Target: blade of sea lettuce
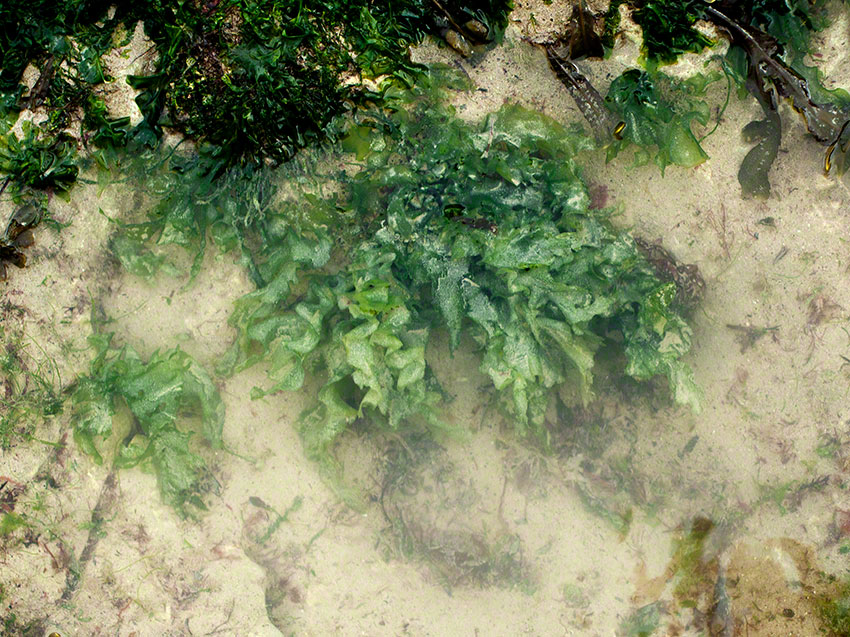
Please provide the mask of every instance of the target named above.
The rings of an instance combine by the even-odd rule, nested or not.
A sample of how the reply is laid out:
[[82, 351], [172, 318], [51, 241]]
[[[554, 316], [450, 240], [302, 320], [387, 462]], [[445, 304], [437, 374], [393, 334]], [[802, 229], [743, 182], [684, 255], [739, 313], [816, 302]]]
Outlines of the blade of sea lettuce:
[[626, 234], [616, 229], [603, 212], [588, 209], [589, 198], [575, 156], [593, 145], [586, 137], [542, 115], [510, 104], [476, 124], [463, 123], [431, 88], [420, 88], [387, 96], [394, 113], [360, 117], [345, 146], [357, 151], [360, 169], [346, 180], [346, 195], [336, 200], [347, 221], [356, 225], [354, 248], [334, 254], [331, 271], [305, 273], [307, 293], [285, 301], [261, 288], [240, 300], [231, 321], [238, 333], [233, 356], [242, 368], [264, 358], [271, 362], [271, 387], [254, 393], [300, 388], [309, 370], [324, 378], [318, 401], [301, 419], [301, 434], [310, 457], [327, 459], [337, 438], [358, 418], [391, 430], [412, 426], [445, 427], [438, 411], [443, 394], [435, 381], [425, 354], [433, 330], [446, 329], [453, 349], [467, 332], [481, 348], [481, 371], [490, 377], [504, 411], [519, 433], [548, 445], [547, 406], [559, 387], [568, 382], [579, 401], [592, 400], [594, 357], [615, 331], [625, 343], [626, 372], [640, 379], [666, 375], [676, 400], [696, 407], [698, 390], [682, 357], [690, 345], [690, 330], [674, 305], [674, 298]]
[[709, 123], [710, 111], [708, 103], [702, 99], [707, 86], [721, 77], [720, 73], [696, 74], [684, 81], [677, 80], [660, 72], [631, 69], [618, 76], [610, 85], [606, 101], [625, 125], [619, 136], [608, 145], [606, 157], [609, 161], [630, 145], [635, 145], [635, 165], [643, 165], [653, 158], [652, 149], [656, 149], [654, 160], [663, 173], [666, 166], [671, 164], [687, 168], [699, 165], [708, 158], [693, 130], [694, 121], [703, 126]]
[[205, 489], [206, 463], [188, 446], [193, 431], [183, 426], [186, 414], [200, 415], [202, 436], [212, 448], [222, 447], [222, 430], [225, 416], [224, 405], [210, 375], [193, 359], [180, 349], [156, 352], [145, 362], [129, 344], [119, 348], [112, 344], [112, 334], [95, 333], [89, 339], [95, 353], [89, 372], [77, 380], [71, 399], [74, 417], [74, 436], [79, 445], [99, 463], [103, 462], [100, 443], [113, 435], [113, 422], [119, 405], [126, 407], [132, 417], [132, 424], [124, 439], [115, 443], [114, 464], [119, 467], [133, 466], [143, 461], [151, 461], [163, 500], [183, 515], [205, 508], [202, 498]]

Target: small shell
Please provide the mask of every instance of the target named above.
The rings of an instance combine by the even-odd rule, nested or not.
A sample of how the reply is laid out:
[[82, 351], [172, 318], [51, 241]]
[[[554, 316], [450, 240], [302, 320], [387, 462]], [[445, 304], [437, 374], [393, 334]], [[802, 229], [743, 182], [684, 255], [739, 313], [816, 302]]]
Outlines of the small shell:
[[478, 41], [484, 42], [488, 40], [489, 34], [489, 30], [486, 25], [479, 21], [472, 18], [463, 25], [464, 30], [472, 37]]
[[471, 56], [473, 52], [473, 48], [469, 41], [461, 34], [451, 29], [445, 33], [445, 39], [448, 44], [463, 57], [467, 57]]
[[31, 205], [27, 204], [18, 208], [12, 215], [12, 220], [24, 227], [37, 224], [40, 216], [38, 209]]
[[626, 123], [624, 121], [620, 121], [615, 128], [613, 132], [613, 137], [618, 140], [623, 140], [623, 132], [626, 127]]

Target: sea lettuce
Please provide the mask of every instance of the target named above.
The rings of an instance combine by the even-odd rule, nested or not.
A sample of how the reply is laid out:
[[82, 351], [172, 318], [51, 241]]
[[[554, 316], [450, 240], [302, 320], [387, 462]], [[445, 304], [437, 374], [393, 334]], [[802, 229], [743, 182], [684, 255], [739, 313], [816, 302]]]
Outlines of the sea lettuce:
[[132, 414], [132, 423], [124, 439], [118, 442], [114, 462], [117, 467], [133, 466], [143, 461], [151, 461], [163, 500], [185, 515], [193, 508], [205, 508], [202, 498], [207, 471], [204, 460], [189, 448], [192, 431], [178, 425], [188, 413], [200, 415], [202, 436], [211, 447], [220, 449], [225, 412], [219, 393], [209, 374], [193, 359], [179, 348], [155, 353], [145, 362], [129, 344], [119, 348], [112, 344], [112, 334], [95, 333], [89, 340], [96, 353], [88, 374], [77, 379], [71, 396], [75, 441], [100, 464], [103, 460], [98, 441], [112, 437], [114, 419], [120, 402]]
[[273, 290], [271, 283], [240, 299], [230, 320], [238, 335], [223, 371], [236, 371], [261, 360], [269, 361], [270, 386], [253, 394], [301, 388], [310, 370], [322, 379], [316, 404], [301, 416], [301, 433], [309, 454], [318, 460], [328, 456], [335, 441], [357, 418], [393, 432], [403, 427], [445, 427], [438, 409], [446, 392], [436, 384], [426, 353], [433, 330], [444, 328], [454, 349], [468, 333], [480, 347], [480, 370], [490, 378], [509, 422], [524, 436], [548, 446], [547, 409], [556, 391], [566, 386], [578, 402], [592, 400], [594, 359], [602, 345], [625, 342], [626, 372], [640, 379], [666, 375], [677, 400], [696, 406], [697, 390], [682, 357], [690, 346], [690, 331], [675, 304], [675, 287], [660, 281], [629, 235], [615, 229], [604, 211], [589, 210], [589, 197], [574, 156], [594, 142], [547, 117], [510, 104], [476, 124], [464, 123], [425, 87], [388, 97], [395, 112], [361, 116], [342, 146], [357, 151], [361, 169], [345, 179], [346, 194], [335, 201], [356, 229], [353, 250], [335, 251], [324, 272], [302, 263], [303, 293], [286, 295], [292, 281]]
[[693, 121], [704, 126], [708, 124], [710, 115], [708, 103], [701, 98], [708, 84], [720, 78], [720, 73], [697, 74], [686, 80], [680, 81], [656, 71], [650, 72], [632, 69], [618, 76], [610, 85], [606, 101], [609, 106], [621, 119], [624, 125], [607, 147], [607, 157], [609, 161], [628, 146], [635, 145], [635, 164], [646, 164], [652, 157], [652, 149], [657, 148], [653, 159], [662, 171], [670, 164], [686, 167], [693, 167], [705, 161], [708, 156], [702, 148], [692, 129]]

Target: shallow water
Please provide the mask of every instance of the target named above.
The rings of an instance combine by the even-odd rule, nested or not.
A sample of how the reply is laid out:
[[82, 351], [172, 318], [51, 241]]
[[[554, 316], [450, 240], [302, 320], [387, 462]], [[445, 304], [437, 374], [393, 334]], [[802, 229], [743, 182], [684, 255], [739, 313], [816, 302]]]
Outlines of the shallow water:
[[[315, 396], [316, 386], [249, 401], [250, 388], [266, 383], [262, 365], [216, 382], [225, 404], [224, 450], [205, 452], [216, 485], [199, 520], [181, 519], [159, 499], [154, 475], [135, 468], [116, 473], [95, 464], [68, 437], [68, 414], [38, 426], [37, 439], [67, 442], [57, 447], [33, 441], [4, 451], [0, 467], [7, 494], [15, 487], [15, 512], [36, 519], [40, 533], [0, 549], [3, 613], [65, 635], [121, 634], [346, 635], [636, 635], [653, 628], [656, 635], [821, 635], [813, 599], [831, 586], [821, 572], [843, 577], [850, 573], [848, 362], [847, 214], [850, 194], [842, 181], [820, 177], [823, 152], [788, 109], [782, 147], [771, 177], [775, 189], [767, 201], [742, 200], [735, 173], [748, 148], [737, 133], [758, 111], [755, 102], [732, 100], [718, 131], [703, 142], [711, 160], [695, 169], [630, 167], [626, 156], [606, 165], [599, 154], [582, 157], [586, 179], [622, 209], [616, 224], [664, 245], [685, 263], [697, 263], [707, 282], [707, 296], [692, 320], [696, 340], [688, 359], [705, 394], [702, 413], [671, 406], [663, 383], [646, 387], [599, 375], [596, 403], [558, 416], [563, 429], [552, 454], [541, 454], [501, 425], [471, 342], [451, 354], [445, 334], [431, 344], [426, 357], [452, 397], [444, 418], [471, 431], [468, 439], [408, 440], [370, 437], [364, 427], [347, 434], [337, 450], [346, 478], [364, 496], [361, 510], [346, 506], [305, 456], [293, 422]], [[227, 321], [234, 300], [253, 287], [237, 256], [209, 248], [195, 282], [160, 275], [151, 283], [125, 273], [108, 256], [109, 218], [129, 220], [148, 204], [151, 186], [77, 184], [69, 200], [51, 202], [56, 219], [74, 222], [60, 233], [42, 227], [27, 270], [12, 272], [4, 297], [24, 311], [4, 310], [5, 336], [24, 342], [30, 364], [51, 357], [64, 383], [87, 368], [91, 301], [101, 304], [116, 334], [144, 357], [178, 345], [209, 369], [215, 366], [235, 336]], [[475, 121], [508, 100], [538, 109], [565, 123], [582, 121], [570, 97], [549, 70], [543, 52], [522, 41], [528, 8], [521, 7], [503, 45], [471, 63], [444, 49], [425, 46], [416, 56], [460, 66], [483, 91], [455, 94], [460, 116]], [[636, 51], [628, 41], [612, 60], [591, 69], [596, 81], [619, 72]], [[827, 31], [820, 49], [832, 56], [847, 27], [842, 21]], [[840, 81], [840, 67], [831, 57], [827, 73]], [[537, 29], [545, 30], [546, 16], [538, 6]]]

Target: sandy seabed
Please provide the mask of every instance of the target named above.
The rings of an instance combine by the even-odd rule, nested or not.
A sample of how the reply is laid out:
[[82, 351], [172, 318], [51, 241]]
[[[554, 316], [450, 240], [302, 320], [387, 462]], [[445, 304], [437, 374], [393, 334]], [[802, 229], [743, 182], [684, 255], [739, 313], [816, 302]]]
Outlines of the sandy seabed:
[[[847, 398], [850, 381], [849, 191], [843, 181], [821, 176], [824, 151], [789, 108], [783, 108], [783, 139], [768, 200], [743, 200], [735, 173], [750, 146], [739, 139], [742, 126], [760, 115], [756, 101], [732, 98], [717, 131], [702, 142], [711, 159], [695, 169], [632, 167], [626, 155], [606, 165], [599, 153], [581, 158], [589, 185], [621, 211], [615, 223], [650, 240], [658, 239], [683, 262], [698, 264], [707, 282], [707, 296], [693, 318], [694, 346], [688, 360], [706, 396], [701, 414], [670, 406], [664, 387], [637, 395], [613, 386], [573, 424], [558, 454], [543, 456], [500, 429], [469, 343], [453, 355], [439, 342], [427, 353], [433, 368], [455, 397], [446, 416], [472, 430], [470, 441], [441, 441], [413, 471], [418, 489], [387, 489], [387, 448], [352, 433], [339, 450], [349, 479], [367, 495], [366, 509], [356, 512], [338, 500], [305, 457], [293, 423], [315, 389], [249, 401], [250, 388], [263, 382], [260, 368], [218, 382], [227, 410], [223, 450], [209, 459], [219, 487], [199, 520], [182, 520], [159, 500], [154, 476], [135, 469], [112, 474], [73, 445], [67, 415], [38, 427], [36, 438], [64, 444], [20, 443], [0, 456], [0, 481], [16, 491], [15, 511], [38, 519], [42, 533], [0, 548], [1, 618], [15, 614], [21, 626], [40, 618], [44, 634], [77, 635], [638, 635], [639, 609], [659, 625], [654, 635], [822, 635], [811, 599], [828, 586], [821, 572], [847, 576], [850, 562], [850, 416]], [[109, 218], [124, 219], [146, 196], [117, 184], [79, 183], [67, 201], [52, 200], [55, 219], [74, 222], [60, 233], [41, 227], [26, 270], [13, 272], [3, 287], [3, 325], [55, 359], [64, 380], [87, 368], [90, 300], [102, 303], [120, 337], [145, 355], [177, 344], [210, 368], [234, 338], [226, 322], [233, 301], [252, 287], [235, 258], [210, 251], [195, 283], [163, 278], [151, 286], [117, 269], [108, 256]], [[563, 17], [557, 6], [519, 2], [502, 45], [468, 60], [433, 42], [414, 52], [419, 60], [448, 62], [463, 69], [480, 90], [454, 96], [459, 115], [473, 121], [506, 102], [522, 103], [566, 123], [583, 121], [570, 96], [550, 71], [544, 53], [526, 39], [556, 29]], [[849, 86], [846, 12], [817, 41], [822, 71], [839, 86]], [[452, 575], [480, 553], [487, 541], [509, 556], [498, 581], [483, 585]], [[627, 33], [610, 60], [582, 65], [601, 90], [637, 57], [636, 35]], [[688, 582], [682, 547], [702, 528], [707, 534]], [[406, 552], [388, 519], [404, 519], [420, 549]], [[721, 592], [729, 599], [732, 631], [718, 623]], [[725, 82], [718, 82], [710, 96], [718, 106], [725, 96]], [[707, 55], [682, 63], [698, 69]], [[0, 210], [6, 217], [14, 204], [3, 200]]]

